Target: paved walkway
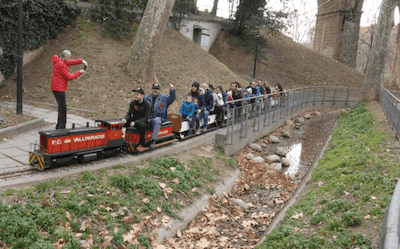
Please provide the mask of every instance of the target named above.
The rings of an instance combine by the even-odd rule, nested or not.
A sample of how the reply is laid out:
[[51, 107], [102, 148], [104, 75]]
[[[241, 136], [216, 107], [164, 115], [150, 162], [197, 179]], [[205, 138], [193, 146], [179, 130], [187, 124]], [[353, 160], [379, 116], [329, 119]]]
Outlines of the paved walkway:
[[[22, 113], [31, 115], [45, 120], [46, 126], [39, 129], [32, 130], [20, 135], [15, 136], [4, 141], [0, 141], [0, 173], [30, 168], [29, 163], [29, 152], [31, 151], [33, 142], [39, 144], [39, 136], [38, 132], [41, 130], [53, 130], [57, 122], [58, 114], [57, 112], [24, 104]], [[73, 123], [75, 123], [76, 127], [86, 126], [86, 122], [89, 122], [90, 126], [94, 126], [94, 120], [88, 119], [75, 115], [67, 114], [67, 128], [71, 128]], [[7, 107], [16, 111], [16, 103], [10, 102], [0, 102], [0, 107]]]

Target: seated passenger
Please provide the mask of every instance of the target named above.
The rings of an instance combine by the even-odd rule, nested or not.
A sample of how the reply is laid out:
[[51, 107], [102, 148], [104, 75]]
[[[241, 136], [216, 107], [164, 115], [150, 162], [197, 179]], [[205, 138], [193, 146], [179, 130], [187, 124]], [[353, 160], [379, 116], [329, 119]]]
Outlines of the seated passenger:
[[189, 93], [192, 97], [192, 100], [196, 99], [194, 98], [198, 99], [200, 95], [206, 94], [205, 93], [204, 89], [200, 88], [200, 84], [197, 82], [193, 82], [192, 86], [189, 92]]
[[192, 101], [192, 96], [189, 94], [188, 93], [186, 101], [184, 101], [180, 109], [179, 113], [182, 117], [182, 121], [183, 121], [187, 120], [189, 123], [189, 131], [188, 135], [190, 135], [192, 134], [193, 126], [193, 116], [195, 112], [195, 105]]
[[143, 147], [145, 143], [145, 135], [146, 129], [151, 129], [152, 125], [149, 121], [151, 108], [149, 103], [143, 99], [145, 94], [143, 88], [138, 88], [133, 90], [134, 94], [134, 100], [130, 103], [128, 112], [124, 119], [122, 119], [123, 123], [124, 123], [124, 127], [135, 127], [138, 132], [140, 136], [139, 145], [136, 149], [141, 152], [145, 149]]
[[200, 95], [198, 99], [198, 103], [200, 107], [195, 115], [196, 122], [197, 124], [197, 128], [196, 133], [199, 134], [200, 130], [200, 121], [202, 118], [204, 122], [202, 131], [206, 133], [208, 126], [208, 117], [213, 106], [213, 98], [209, 89], [208, 88], [208, 84], [203, 82], [201, 86], [203, 90], [204, 88], [205, 93], [204, 95]]
[[167, 110], [170, 104], [174, 102], [176, 98], [176, 92], [173, 85], [170, 83], [170, 94], [168, 95], [164, 94], [160, 94], [160, 86], [157, 82], [152, 85], [152, 94], [145, 96], [144, 100], [148, 101], [151, 107], [150, 120], [153, 126], [153, 133], [152, 140], [150, 144], [150, 148], [155, 148], [156, 143], [156, 139], [162, 123], [167, 121]]

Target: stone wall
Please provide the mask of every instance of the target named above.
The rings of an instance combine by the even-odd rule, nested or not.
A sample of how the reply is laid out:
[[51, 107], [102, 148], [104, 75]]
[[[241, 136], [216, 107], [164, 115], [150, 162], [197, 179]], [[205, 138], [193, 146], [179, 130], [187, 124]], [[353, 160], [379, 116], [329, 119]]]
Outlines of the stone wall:
[[318, 10], [313, 49], [325, 55], [341, 62], [350, 67], [355, 68], [356, 66], [358, 42], [362, 6], [363, 4], [363, 0], [332, 0], [327, 2], [326, 0], [318, 0], [319, 11]]

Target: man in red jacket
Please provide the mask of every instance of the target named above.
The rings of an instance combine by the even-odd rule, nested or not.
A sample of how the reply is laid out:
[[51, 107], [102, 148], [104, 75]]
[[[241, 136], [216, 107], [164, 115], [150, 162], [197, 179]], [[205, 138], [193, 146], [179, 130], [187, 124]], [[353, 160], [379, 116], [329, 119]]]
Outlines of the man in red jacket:
[[52, 58], [52, 63], [54, 63], [53, 76], [52, 74], [51, 88], [58, 104], [58, 121], [55, 129], [65, 129], [66, 125], [66, 116], [67, 112], [66, 107], [66, 97], [65, 92], [68, 86], [68, 81], [78, 78], [81, 74], [85, 72], [83, 69], [78, 71], [73, 74], [70, 73], [68, 66], [71, 66], [84, 63], [87, 67], [87, 61], [80, 59], [71, 59], [71, 52], [68, 50], [64, 50], [59, 57], [55, 55]]

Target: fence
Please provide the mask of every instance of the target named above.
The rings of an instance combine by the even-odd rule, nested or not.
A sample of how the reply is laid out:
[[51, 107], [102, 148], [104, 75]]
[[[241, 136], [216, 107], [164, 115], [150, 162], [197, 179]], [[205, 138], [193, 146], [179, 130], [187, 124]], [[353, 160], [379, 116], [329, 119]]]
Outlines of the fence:
[[242, 99], [227, 101], [227, 123], [226, 144], [233, 144], [234, 140], [234, 130], [236, 126], [240, 126], [240, 138], [246, 138], [249, 132], [248, 127], [250, 121], [253, 123], [252, 132], [256, 132], [265, 127], [269, 127], [274, 123], [304, 108], [319, 105], [330, 105], [336, 107], [357, 103], [361, 95], [361, 88], [331, 87], [326, 87], [316, 86], [314, 87], [307, 87], [288, 90], [283, 92], [257, 96]]
[[383, 109], [388, 119], [396, 133], [396, 135], [400, 140], [400, 100], [393, 94], [388, 90], [386, 88], [382, 87], [380, 93], [380, 102]]
[[[394, 190], [391, 201], [389, 207], [386, 212], [383, 221], [382, 230], [380, 240], [379, 249], [398, 249], [400, 244], [399, 228], [400, 224], [400, 182], [398, 181]], [[396, 137], [400, 139], [400, 100], [391, 92], [385, 88], [381, 86], [380, 95], [380, 102], [383, 109], [387, 118], [391, 124], [396, 133]]]

